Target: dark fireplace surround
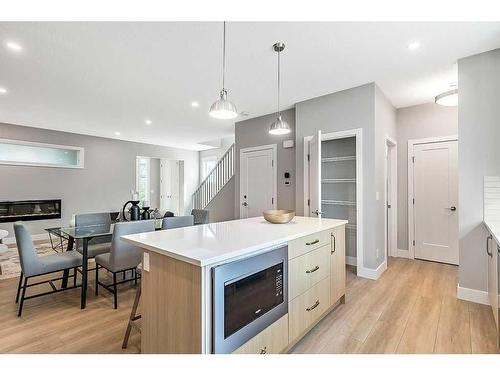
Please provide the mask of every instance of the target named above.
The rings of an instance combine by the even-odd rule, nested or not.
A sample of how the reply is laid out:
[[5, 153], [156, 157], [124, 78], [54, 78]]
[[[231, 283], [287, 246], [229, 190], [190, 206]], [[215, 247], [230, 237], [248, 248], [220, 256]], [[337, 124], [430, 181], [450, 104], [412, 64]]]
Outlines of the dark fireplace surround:
[[52, 199], [48, 200], [35, 200], [13, 201], [0, 201], [0, 222], [31, 221], [36, 220], [59, 219], [61, 218], [61, 199]]

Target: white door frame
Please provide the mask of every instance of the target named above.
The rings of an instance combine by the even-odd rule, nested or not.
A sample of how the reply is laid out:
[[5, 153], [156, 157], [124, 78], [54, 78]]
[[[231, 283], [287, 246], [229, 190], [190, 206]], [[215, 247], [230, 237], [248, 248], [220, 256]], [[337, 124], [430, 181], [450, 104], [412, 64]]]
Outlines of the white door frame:
[[414, 193], [414, 188], [413, 181], [414, 183], [413, 168], [413, 151], [414, 145], [420, 144], [435, 143], [454, 141], [458, 141], [458, 135], [452, 135], [450, 136], [436, 137], [432, 138], [414, 139], [408, 140], [408, 164], [407, 168], [408, 174], [408, 202], [407, 200], [408, 208], [408, 256], [410, 259], [414, 259], [415, 251], [414, 242], [415, 238], [414, 215], [413, 199]]
[[[356, 128], [356, 129], [327, 133], [322, 134], [321, 141], [353, 137], [356, 137], [356, 219], [357, 223], [356, 232], [357, 252], [356, 257], [357, 273], [361, 272], [364, 268], [363, 261], [363, 180], [363, 153], [362, 128]], [[309, 186], [308, 182], [309, 176], [309, 166], [308, 162], [309, 142], [314, 136], [306, 136], [304, 139], [304, 149], [303, 162], [304, 170], [303, 177], [304, 199], [304, 216], [310, 216], [308, 203], [309, 195]]]
[[242, 217], [241, 212], [241, 207], [243, 202], [241, 193], [242, 159], [242, 155], [247, 152], [259, 151], [266, 150], [272, 150], [273, 160], [272, 167], [273, 173], [272, 171], [273, 179], [273, 187], [272, 185], [273, 190], [272, 194], [274, 199], [273, 200], [272, 208], [276, 210], [277, 204], [277, 162], [278, 164], [277, 155], [277, 144], [269, 144], [267, 145], [257, 146], [253, 147], [245, 148], [240, 149], [240, 164], [239, 168], [240, 172], [239, 174], [240, 182], [239, 180], [240, 191], [239, 206], [240, 218]]
[[[384, 227], [385, 231], [384, 238], [384, 249], [388, 249], [385, 258], [386, 262], [388, 256], [397, 256], [397, 204], [398, 200], [397, 189], [397, 142], [386, 134], [385, 141], [386, 153], [390, 148], [391, 167], [390, 174], [391, 180], [389, 180], [391, 196], [387, 198], [387, 188], [384, 189], [384, 205], [387, 205], [389, 199], [391, 203], [391, 216], [389, 225], [389, 229], [387, 226], [388, 224], [387, 215], [387, 207], [384, 207]], [[387, 155], [384, 161], [384, 181], [386, 184], [388, 174]], [[388, 231], [390, 234], [390, 240], [387, 236]], [[388, 243], [391, 245], [388, 247]]]

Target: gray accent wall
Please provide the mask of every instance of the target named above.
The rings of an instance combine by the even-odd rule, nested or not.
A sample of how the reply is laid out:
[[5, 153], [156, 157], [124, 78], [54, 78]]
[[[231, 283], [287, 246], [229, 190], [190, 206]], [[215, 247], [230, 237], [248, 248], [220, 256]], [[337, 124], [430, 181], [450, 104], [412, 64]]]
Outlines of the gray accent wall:
[[487, 291], [487, 258], [485, 247], [487, 232], [482, 224], [483, 216], [483, 176], [488, 175], [500, 175], [500, 104], [498, 92], [500, 85], [500, 48], [492, 51], [458, 60], [458, 77], [459, 97], [458, 120], [459, 148], [459, 205], [459, 285], [466, 288]]
[[[286, 135], [277, 136], [268, 134], [269, 127], [276, 117], [275, 113], [235, 123], [235, 187], [234, 210], [235, 218], [239, 218], [240, 202], [239, 184], [240, 150], [246, 148], [273, 144], [277, 144], [277, 172], [278, 176], [277, 181], [277, 209], [295, 209], [295, 194], [296, 188], [295, 157], [296, 147], [284, 149], [282, 145], [284, 140], [295, 140], [295, 109], [290, 109], [282, 112], [282, 116], [290, 125], [292, 132]], [[291, 185], [287, 186], [284, 185], [284, 172], [290, 172]]]
[[397, 138], [398, 202], [398, 249], [408, 250], [408, 140], [458, 135], [458, 111], [457, 107], [447, 107], [431, 103], [397, 109]]
[[[0, 123], [0, 133], [2, 138], [85, 147], [85, 165], [83, 169], [56, 168], [0, 165], [0, 200], [55, 199], [62, 198], [62, 220], [27, 221], [31, 234], [41, 234], [45, 228], [52, 226], [68, 225], [72, 214], [105, 211], [118, 211], [130, 197], [130, 190], [135, 188], [135, 176], [136, 156], [146, 156], [154, 158], [166, 158], [184, 161], [185, 177], [184, 212], [190, 212], [191, 196], [198, 184], [199, 160], [199, 153], [194, 151], [137, 143], [36, 128]], [[8, 230], [12, 238], [12, 223], [0, 224], [0, 228]]]
[[209, 222], [216, 222], [227, 221], [236, 219], [234, 208], [235, 186], [235, 181], [236, 179], [234, 175], [212, 200], [205, 209], [209, 211]]

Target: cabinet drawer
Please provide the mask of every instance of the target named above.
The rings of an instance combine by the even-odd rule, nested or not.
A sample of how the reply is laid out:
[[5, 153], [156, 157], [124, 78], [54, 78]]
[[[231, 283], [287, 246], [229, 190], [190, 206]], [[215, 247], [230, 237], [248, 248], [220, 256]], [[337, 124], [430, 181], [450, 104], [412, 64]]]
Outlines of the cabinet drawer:
[[289, 338], [290, 342], [296, 339], [314, 323], [330, 306], [330, 277], [327, 277], [307, 291], [296, 298], [289, 303]]
[[277, 354], [279, 353], [288, 346], [288, 313], [278, 320], [234, 351], [233, 354]]
[[288, 255], [289, 259], [291, 259], [323, 246], [328, 245], [330, 241], [329, 231], [322, 231], [290, 241], [289, 240], [288, 247]]
[[289, 302], [293, 299], [306, 291], [326, 277], [330, 275], [330, 246], [324, 246], [295, 258], [289, 261], [288, 277], [289, 281], [288, 285], [289, 297]]

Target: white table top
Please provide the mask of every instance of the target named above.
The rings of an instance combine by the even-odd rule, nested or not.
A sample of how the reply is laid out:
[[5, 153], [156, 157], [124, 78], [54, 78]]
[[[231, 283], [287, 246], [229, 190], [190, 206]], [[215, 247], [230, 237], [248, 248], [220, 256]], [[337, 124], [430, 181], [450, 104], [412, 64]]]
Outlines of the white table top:
[[495, 241], [499, 244], [500, 244], [500, 221], [490, 220], [484, 220], [484, 223], [486, 227], [493, 237]]
[[296, 216], [289, 224], [272, 224], [265, 221], [263, 217], [259, 217], [173, 229], [123, 236], [122, 238], [148, 250], [202, 267], [215, 264], [261, 252], [267, 248], [273, 247], [304, 236], [346, 224], [347, 220], [322, 219]]

